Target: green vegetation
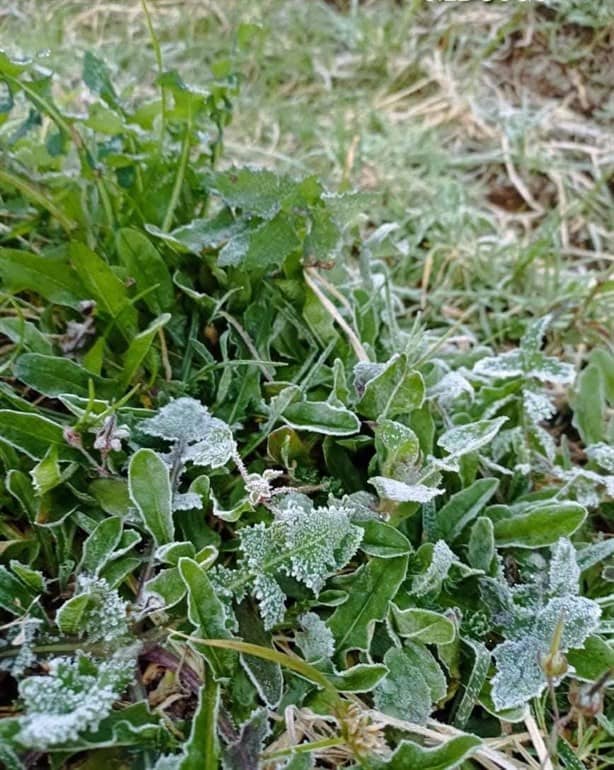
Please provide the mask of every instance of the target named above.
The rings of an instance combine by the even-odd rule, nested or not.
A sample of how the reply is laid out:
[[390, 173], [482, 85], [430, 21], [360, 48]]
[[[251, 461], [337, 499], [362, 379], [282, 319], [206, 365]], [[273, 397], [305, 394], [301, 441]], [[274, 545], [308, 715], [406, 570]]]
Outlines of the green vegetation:
[[280, 769], [606, 768], [612, 765], [614, 706], [608, 692], [613, 666], [614, 399], [611, 94], [605, 69], [611, 32], [607, 9], [573, 2], [536, 4], [331, 3], [266, 0], [249, 6], [230, 3], [139, 4], [26, 3], [0, 18], [6, 52], [0, 54], [0, 366], [0, 765], [10, 768]]

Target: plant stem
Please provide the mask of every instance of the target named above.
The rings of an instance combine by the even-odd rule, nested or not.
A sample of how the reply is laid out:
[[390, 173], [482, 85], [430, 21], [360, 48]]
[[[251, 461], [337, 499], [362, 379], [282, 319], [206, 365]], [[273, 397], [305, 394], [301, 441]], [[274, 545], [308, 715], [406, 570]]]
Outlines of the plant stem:
[[190, 113], [185, 130], [179, 164], [168, 208], [161, 228], [163, 232], [168, 232], [172, 224], [174, 212], [178, 202], [183, 184], [189, 158], [191, 131], [191, 107]]
[[323, 306], [346, 335], [359, 361], [366, 362], [370, 360], [368, 355], [362, 344], [356, 334], [346, 322], [332, 302], [325, 295], [312, 277], [317, 275], [314, 269], [308, 267], [304, 269], [304, 277], [307, 284], [316, 295]]
[[262, 759], [267, 760], [288, 756], [292, 756], [296, 754], [302, 754], [316, 751], [327, 748], [345, 745], [345, 741], [337, 736], [327, 738], [286, 748], [263, 754]]
[[[156, 62], [159, 78], [163, 73], [163, 61], [159, 41], [154, 29], [148, 6], [146, 0], [141, 0], [141, 4], [146, 18], [146, 22]], [[161, 103], [161, 112], [162, 116], [160, 132], [160, 150], [162, 153], [167, 121], [167, 107], [166, 94], [163, 83], [160, 83]]]

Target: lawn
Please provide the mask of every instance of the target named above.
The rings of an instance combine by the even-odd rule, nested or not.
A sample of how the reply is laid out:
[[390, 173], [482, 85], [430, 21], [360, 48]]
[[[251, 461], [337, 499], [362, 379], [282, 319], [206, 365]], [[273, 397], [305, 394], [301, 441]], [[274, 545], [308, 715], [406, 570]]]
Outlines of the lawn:
[[545, 770], [611, 767], [614, 762], [613, 642], [614, 518], [614, 130], [614, 11], [601, 2], [436, 2], [261, 0], [124, 2], [0, 1], [0, 479], [0, 767], [15, 768], [141, 768], [149, 770], [307, 770], [311, 768]]

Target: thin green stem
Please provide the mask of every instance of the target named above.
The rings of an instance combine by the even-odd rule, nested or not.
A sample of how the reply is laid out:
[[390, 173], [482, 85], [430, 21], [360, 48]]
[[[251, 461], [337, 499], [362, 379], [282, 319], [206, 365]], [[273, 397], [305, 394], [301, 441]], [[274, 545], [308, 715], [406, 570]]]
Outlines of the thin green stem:
[[342, 746], [346, 745], [344, 740], [339, 737], [335, 736], [290, 747], [263, 754], [261, 758], [268, 760], [280, 758], [297, 754], [302, 754], [309, 753], [332, 747]]
[[189, 157], [191, 134], [191, 108], [183, 140], [179, 165], [167, 211], [161, 228], [164, 233], [170, 230], [173, 220], [174, 212], [178, 202], [183, 184], [188, 163]]
[[[147, 26], [153, 49], [159, 76], [161, 77], [163, 73], [163, 62], [160, 44], [154, 29], [148, 6], [146, 0], [141, 0], [141, 4], [145, 15]], [[166, 94], [163, 83], [160, 83], [161, 103], [161, 111], [162, 117], [160, 131], [160, 150], [162, 151], [163, 147], [167, 121], [167, 107]]]

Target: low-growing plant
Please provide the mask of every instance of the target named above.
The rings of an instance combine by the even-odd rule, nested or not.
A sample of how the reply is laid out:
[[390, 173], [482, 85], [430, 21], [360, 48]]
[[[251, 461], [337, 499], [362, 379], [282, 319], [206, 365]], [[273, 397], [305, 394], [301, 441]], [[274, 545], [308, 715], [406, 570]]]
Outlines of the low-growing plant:
[[[533, 712], [556, 736], [550, 754], [572, 768], [574, 732], [556, 734], [568, 687], [605, 686], [612, 665], [611, 540], [596, 535], [598, 521], [610, 520], [613, 489], [611, 354], [597, 349], [582, 372], [547, 348], [555, 316], [530, 320], [518, 348], [503, 353], [409, 324], [385, 261], [366, 258], [353, 223], [370, 199], [357, 193], [331, 194], [314, 178], [295, 179], [252, 167], [216, 169], [237, 83], [230, 61], [217, 62], [205, 87], [190, 86], [160, 64], [158, 97], [139, 103], [116, 91], [106, 65], [88, 53], [82, 78], [89, 91], [70, 110], [40, 61], [19, 61], [2, 54], [2, 198], [3, 382], [0, 388], [0, 456], [3, 466], [0, 561], [2, 704], [0, 759], [11, 770], [44, 761], [58, 769], [86, 751], [128, 766], [163, 769], [356, 767], [385, 768], [519, 767], [536, 739]], [[612, 729], [601, 700], [592, 714]]]

